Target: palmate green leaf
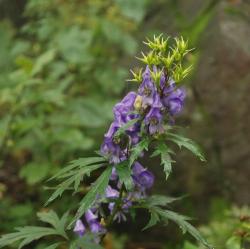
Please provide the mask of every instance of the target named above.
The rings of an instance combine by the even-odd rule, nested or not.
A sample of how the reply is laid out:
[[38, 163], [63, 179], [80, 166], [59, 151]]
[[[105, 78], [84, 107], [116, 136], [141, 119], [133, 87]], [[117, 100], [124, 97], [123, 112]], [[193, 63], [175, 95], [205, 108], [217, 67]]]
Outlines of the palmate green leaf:
[[150, 211], [150, 219], [147, 225], [142, 229], [143, 231], [157, 224], [160, 220], [160, 218], [158, 214], [152, 210], [148, 210]]
[[[21, 248], [35, 240], [37, 240], [43, 237], [54, 235], [57, 235], [62, 237], [67, 240], [67, 236], [65, 232], [66, 224], [66, 223], [68, 219], [68, 215], [67, 213], [63, 215], [61, 219], [60, 219], [54, 211], [50, 211], [46, 213], [39, 213], [38, 216], [40, 220], [51, 225], [52, 225], [53, 228], [49, 227], [31, 226], [16, 228], [17, 232], [14, 232], [9, 234], [3, 235], [0, 239], [0, 248], [10, 245], [19, 241], [19, 243], [20, 243], [18, 248]], [[55, 248], [56, 244], [55, 244], [50, 248]]]
[[184, 147], [189, 150], [195, 155], [202, 161], [206, 161], [206, 160], [201, 149], [195, 142], [188, 138], [184, 137], [183, 136], [172, 133], [167, 133], [167, 137], [166, 138], [171, 141], [177, 144], [179, 147], [180, 148]]
[[56, 228], [58, 223], [59, 223], [60, 220], [57, 214], [52, 210], [48, 212], [39, 212], [37, 215], [38, 217], [42, 222], [47, 223], [54, 227], [55, 228]]
[[27, 226], [28, 227], [19, 228], [15, 229], [18, 231], [9, 234], [3, 235], [0, 239], [0, 248], [2, 248], [8, 245], [10, 245], [14, 243], [14, 242], [21, 241], [19, 248], [21, 248], [26, 245], [33, 241], [41, 238], [45, 236], [54, 235], [60, 235], [55, 229], [43, 227]]
[[148, 223], [143, 229], [144, 230], [145, 230], [155, 225], [160, 221], [160, 217], [156, 211], [155, 212], [154, 208], [168, 205], [169, 204], [182, 198], [177, 198], [160, 195], [153, 195], [141, 200], [141, 202], [142, 206], [146, 206], [150, 213], [150, 219]]
[[90, 190], [84, 197], [80, 203], [80, 207], [79, 207], [76, 215], [72, 222], [70, 223], [69, 227], [71, 228], [72, 226], [76, 221], [78, 219], [89, 209], [96, 199], [97, 197], [103, 195], [108, 185], [110, 176], [111, 176], [112, 171], [112, 167], [110, 165], [99, 177], [93, 184], [93, 185]]
[[145, 202], [147, 206], [165, 206], [171, 203], [179, 200], [183, 198], [181, 197], [172, 197], [161, 195], [152, 195], [142, 201]]
[[188, 222], [187, 221], [187, 220], [191, 219], [187, 217], [174, 212], [169, 210], [165, 210], [158, 207], [155, 207], [153, 210], [160, 216], [161, 220], [166, 221], [170, 220], [176, 223], [182, 229], [183, 233], [187, 232], [191, 235], [198, 241], [208, 248], [211, 249], [213, 249], [213, 247], [205, 240], [197, 229]]
[[161, 159], [161, 163], [164, 167], [164, 171], [166, 175], [166, 179], [167, 179], [172, 171], [172, 163], [175, 162], [175, 161], [171, 159], [171, 154], [175, 154], [174, 153], [167, 145], [162, 142], [157, 145], [156, 149], [152, 155], [152, 157], [154, 157], [160, 155]]
[[58, 178], [66, 176], [65, 175], [65, 173], [67, 173], [74, 169], [78, 167], [82, 167], [87, 166], [93, 164], [95, 164], [105, 162], [105, 160], [104, 158], [99, 156], [100, 157], [92, 157], [80, 158], [76, 160], [71, 161], [69, 164], [69, 166], [65, 167], [59, 171], [59, 172], [49, 179], [50, 180]]
[[66, 224], [68, 220], [68, 212], [67, 212], [63, 215], [61, 219], [58, 216], [53, 210], [48, 211], [50, 212], [39, 212], [37, 215], [40, 220], [51, 225], [52, 226], [58, 231], [59, 231], [66, 236], [65, 231]]
[[63, 169], [59, 172], [53, 177], [50, 179], [57, 179], [61, 180], [61, 183], [56, 186], [56, 190], [55, 191], [48, 200], [46, 204], [45, 205], [49, 204], [51, 202], [62, 195], [64, 191], [70, 188], [71, 187], [73, 187], [75, 192], [77, 191], [81, 182], [85, 176], [89, 176], [91, 172], [104, 166], [105, 164], [105, 159], [101, 157], [95, 157], [91, 158], [83, 158], [76, 160], [72, 161], [72, 163], [67, 167]]
[[144, 150], [146, 150], [147, 152], [150, 143], [150, 139], [146, 137], [146, 138], [143, 139], [136, 145], [131, 149], [131, 154], [129, 160], [129, 168], [134, 163]]
[[3, 235], [0, 239], [0, 248], [2, 248], [8, 245], [10, 245], [18, 241], [21, 241], [19, 248], [21, 248], [26, 245], [35, 240], [37, 240], [43, 237], [53, 235], [61, 235], [59, 232], [52, 228], [42, 227], [30, 226], [26, 226], [28, 227], [19, 228], [15, 229], [18, 231], [9, 234]]
[[162, 221], [167, 224], [169, 220], [170, 220], [174, 222], [182, 229], [183, 233], [187, 232], [191, 235], [197, 240], [205, 246], [210, 249], [214, 248], [213, 247], [207, 243], [207, 242], [201, 235], [197, 229], [191, 225], [188, 221], [190, 218], [186, 216], [177, 213], [170, 210], [164, 209], [160, 206], [164, 206], [169, 203], [176, 200], [176, 198], [173, 199], [168, 197], [164, 198], [164, 196], [153, 196], [143, 200], [139, 206], [139, 208], [143, 208], [147, 209], [150, 213], [151, 217], [149, 221], [149, 222], [144, 229], [145, 229], [152, 226], [156, 224], [157, 222]]
[[131, 168], [129, 167], [128, 162], [129, 161], [124, 161], [117, 165], [116, 164], [116, 169], [119, 179], [125, 186], [128, 191], [132, 189], [134, 185], [133, 183], [132, 174]]

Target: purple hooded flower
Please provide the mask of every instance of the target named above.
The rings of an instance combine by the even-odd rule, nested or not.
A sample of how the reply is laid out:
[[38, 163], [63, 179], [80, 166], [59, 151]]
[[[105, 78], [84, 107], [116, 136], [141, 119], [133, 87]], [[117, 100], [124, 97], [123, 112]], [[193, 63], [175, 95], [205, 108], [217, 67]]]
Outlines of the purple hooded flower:
[[140, 163], [136, 162], [135, 162], [132, 169], [133, 173], [133, 178], [135, 182], [138, 186], [143, 188], [142, 190], [151, 188], [153, 186], [154, 180], [154, 176], [150, 171], [143, 167]]
[[137, 181], [139, 184], [147, 189], [151, 188], [153, 186], [154, 180], [154, 176], [150, 171], [146, 170], [141, 173], [141, 174], [137, 176]]
[[[115, 214], [114, 219], [115, 222], [116, 220], [119, 224], [121, 221], [125, 221], [127, 220], [126, 215], [124, 212], [125, 211], [119, 211]], [[108, 207], [110, 211], [111, 214], [114, 208], [115, 204], [115, 203], [109, 203], [109, 206]]]
[[97, 234], [101, 233], [105, 233], [106, 230], [105, 229], [100, 223], [97, 219], [98, 218], [90, 209], [86, 211], [85, 216], [86, 220], [89, 225], [91, 232]]
[[152, 106], [153, 102], [154, 104], [154, 97], [156, 92], [157, 94], [157, 89], [155, 85], [150, 76], [150, 70], [148, 66], [147, 65], [146, 69], [143, 74], [143, 80], [138, 90], [139, 95], [142, 96], [142, 107], [145, 108], [148, 106]]
[[83, 236], [86, 230], [86, 229], [84, 225], [80, 219], [79, 218], [76, 222], [75, 226], [73, 230], [73, 231], [81, 237]]
[[105, 138], [103, 143], [101, 147], [101, 154], [109, 157], [110, 164], [111, 163], [117, 164], [120, 162], [126, 159], [125, 152], [121, 149], [119, 145], [114, 143], [113, 138]]
[[[104, 137], [104, 141], [101, 147], [101, 154], [109, 157], [109, 162], [116, 164], [126, 159], [126, 150], [124, 150], [128, 142], [128, 137], [123, 137], [122, 139], [119, 137], [115, 137], [115, 134], [118, 129], [123, 126], [128, 122], [133, 119], [138, 118], [138, 114], [133, 114], [132, 112], [134, 108], [134, 103], [136, 96], [137, 96], [135, 92], [129, 92], [125, 97], [120, 103], [116, 104], [113, 110], [114, 114], [114, 122], [110, 126], [108, 131]], [[135, 124], [127, 128], [127, 135], [131, 135], [130, 142], [134, 143], [136, 138], [136, 134], [140, 129], [137, 122]]]
[[184, 88], [176, 88], [176, 85], [173, 80], [169, 83], [169, 86], [164, 88], [163, 94], [164, 94], [162, 101], [164, 105], [168, 110], [171, 116], [173, 116], [179, 113], [182, 109], [184, 104], [184, 100], [186, 95]]
[[138, 95], [134, 92], [129, 92], [124, 98], [123, 100], [115, 105], [113, 109], [114, 117], [116, 122], [120, 125], [122, 125], [126, 123], [134, 117], [130, 115], [130, 112], [133, 111], [134, 107], [134, 103], [137, 96]]
[[163, 94], [164, 96], [168, 96], [170, 94], [175, 90], [176, 86], [176, 85], [175, 81], [171, 78], [169, 78], [168, 85], [165, 84], [164, 88], [162, 88], [163, 90]]
[[160, 96], [159, 96], [158, 92], [156, 92], [153, 99], [153, 103], [151, 107], [157, 108], [161, 109], [163, 107]]
[[106, 230], [97, 220], [92, 221], [90, 224], [89, 224], [91, 232], [95, 234], [103, 234], [107, 231]]
[[[126, 212], [127, 214], [129, 209], [132, 205], [132, 203], [130, 199], [125, 197], [122, 201], [123, 201], [123, 204], [120, 211], [117, 212], [114, 217], [114, 220], [117, 220], [118, 223], [122, 222], [120, 221], [125, 221], [127, 220], [126, 216]], [[115, 203], [113, 202], [108, 204], [110, 205], [108, 206], [111, 213], [112, 213], [115, 205]]]
[[[137, 114], [132, 113], [132, 112], [134, 109], [134, 103], [137, 96], [138, 95], [134, 92], [129, 92], [121, 102], [115, 105], [113, 109], [114, 115], [114, 119], [116, 124], [120, 127], [124, 126], [126, 123], [133, 119], [135, 119], [139, 117], [139, 115]], [[133, 132], [137, 130], [138, 130], [138, 124], [135, 124], [127, 128], [127, 131]]]
[[119, 129], [120, 125], [116, 122], [112, 122], [107, 133], [103, 136], [106, 138], [112, 138], [117, 130]]
[[159, 108], [151, 108], [151, 109], [146, 116], [144, 122], [145, 120], [145, 124], [148, 125], [148, 129], [150, 134], [161, 133], [164, 131], [163, 124], [162, 126], [163, 116]]
[[107, 188], [106, 189], [106, 193], [105, 191], [106, 197], [107, 198], [118, 198], [119, 196], [119, 192], [115, 189], [113, 189], [109, 184]]
[[89, 224], [93, 221], [97, 220], [98, 217], [97, 217], [90, 209], [86, 211], [85, 216], [86, 220], [88, 223]]

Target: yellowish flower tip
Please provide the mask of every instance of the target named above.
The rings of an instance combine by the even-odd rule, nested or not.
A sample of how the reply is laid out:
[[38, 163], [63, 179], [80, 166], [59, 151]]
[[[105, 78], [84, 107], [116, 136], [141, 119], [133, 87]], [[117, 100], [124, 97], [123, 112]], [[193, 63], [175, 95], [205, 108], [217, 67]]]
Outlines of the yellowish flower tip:
[[158, 56], [154, 54], [154, 51], [150, 51], [146, 56], [143, 52], [141, 52], [142, 56], [142, 58], [135, 57], [139, 60], [148, 65], [157, 65], [161, 62], [160, 61]]
[[[181, 36], [180, 38], [174, 38], [174, 43], [171, 48], [168, 43], [169, 37], [165, 39], [162, 34], [158, 35], [158, 36], [154, 35], [152, 39], [146, 38], [145, 44], [151, 49], [147, 54], [142, 53], [142, 57], [138, 59], [147, 65], [152, 69], [152, 66], [158, 66], [158, 68], [164, 68], [175, 81], [178, 82], [184, 79], [188, 74], [191, 70], [191, 66], [184, 68], [182, 66], [185, 56], [194, 49], [188, 49], [188, 41]], [[157, 84], [160, 79], [160, 72], [151, 72], [151, 76], [154, 80]], [[141, 82], [142, 74], [138, 75], [133, 73], [134, 79], [129, 81], [137, 81]]]
[[141, 82], [142, 80], [142, 73], [143, 69], [142, 68], [137, 72], [139, 73], [136, 73], [132, 70], [130, 70], [131, 74], [133, 75], [133, 79], [130, 79], [126, 81], [135, 82]]
[[136, 111], [139, 111], [141, 109], [142, 105], [142, 96], [138, 95], [137, 96], [134, 102], [134, 107]]
[[169, 52], [168, 51], [168, 55], [165, 55], [167, 56], [161, 58], [161, 59], [163, 63], [166, 68], [170, 68], [170, 65], [171, 67], [175, 59], [175, 56]]
[[161, 34], [157, 36], [155, 34], [152, 41], [148, 38], [145, 39], [148, 41], [142, 43], [146, 44], [150, 49], [152, 49], [153, 51], [160, 52], [166, 52], [167, 47], [167, 43], [169, 38], [165, 39], [161, 36], [163, 36], [163, 34]]
[[181, 81], [182, 80], [187, 77], [187, 76], [190, 72], [192, 69], [192, 65], [188, 66], [187, 68], [183, 68], [181, 64], [180, 64], [178, 65], [177, 65], [173, 71], [172, 70], [174, 80], [177, 82]]
[[155, 83], [156, 82], [159, 86], [160, 82], [160, 79], [163, 71], [162, 70], [156, 71], [154, 71], [150, 70], [150, 72], [151, 76]]
[[106, 226], [106, 222], [105, 222], [104, 218], [101, 218], [100, 223], [102, 226]]

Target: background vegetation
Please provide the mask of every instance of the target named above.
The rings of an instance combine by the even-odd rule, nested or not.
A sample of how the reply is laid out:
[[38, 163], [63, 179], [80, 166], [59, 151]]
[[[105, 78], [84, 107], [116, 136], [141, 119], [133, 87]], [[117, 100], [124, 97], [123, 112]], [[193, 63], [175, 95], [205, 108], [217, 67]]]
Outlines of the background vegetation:
[[[138, 42], [153, 34], [182, 35], [188, 38], [191, 46], [197, 48], [189, 59], [194, 63], [193, 76], [187, 79], [188, 93], [187, 104], [184, 112], [177, 122], [185, 127], [185, 133], [199, 141], [207, 153], [207, 162], [205, 167], [196, 167], [198, 162], [184, 153], [179, 154], [174, 172], [167, 185], [161, 179], [156, 182], [154, 192], [178, 196], [189, 193], [177, 208], [192, 216], [198, 217], [196, 224], [212, 244], [222, 249], [234, 249], [249, 248], [250, 198], [249, 194], [250, 160], [250, 117], [249, 81], [250, 51], [250, 4], [248, 0], [187, 0], [80, 0], [76, 1], [56, 0], [36, 0], [16, 1], [1, 0], [0, 5], [0, 161], [0, 234], [12, 231], [13, 227], [30, 224], [34, 221], [36, 212], [45, 209], [43, 205], [49, 196], [49, 190], [44, 190], [46, 179], [71, 160], [80, 156], [92, 155], [92, 151], [99, 148], [104, 133], [112, 117], [112, 105], [132, 86], [124, 81], [129, 78], [129, 69], [137, 66], [134, 58], [144, 47]], [[130, 223], [114, 228], [114, 233], [106, 238], [106, 248], [143, 248], [148, 249], [161, 248], [197, 249], [201, 246], [193, 244], [188, 236], [184, 242], [175, 228], [170, 226], [165, 229], [157, 228], [145, 233], [139, 231], [145, 221], [142, 214], [137, 224]], [[55, 209], [64, 211], [78, 199], [68, 195], [63, 202], [53, 204]], [[152, 165], [152, 169], [159, 179], [163, 178], [153, 166], [156, 162], [148, 159], [147, 165]], [[38, 244], [26, 248], [40, 248]]]

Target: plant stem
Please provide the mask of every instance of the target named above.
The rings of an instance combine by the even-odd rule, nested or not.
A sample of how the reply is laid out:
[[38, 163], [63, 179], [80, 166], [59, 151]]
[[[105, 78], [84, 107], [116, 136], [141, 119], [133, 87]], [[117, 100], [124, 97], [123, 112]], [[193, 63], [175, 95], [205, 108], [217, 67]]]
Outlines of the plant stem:
[[122, 196], [124, 191], [124, 187], [123, 185], [120, 191], [118, 200], [116, 201], [112, 212], [110, 216], [108, 218], [106, 224], [107, 227], [110, 226], [116, 214], [119, 210], [122, 203]]

